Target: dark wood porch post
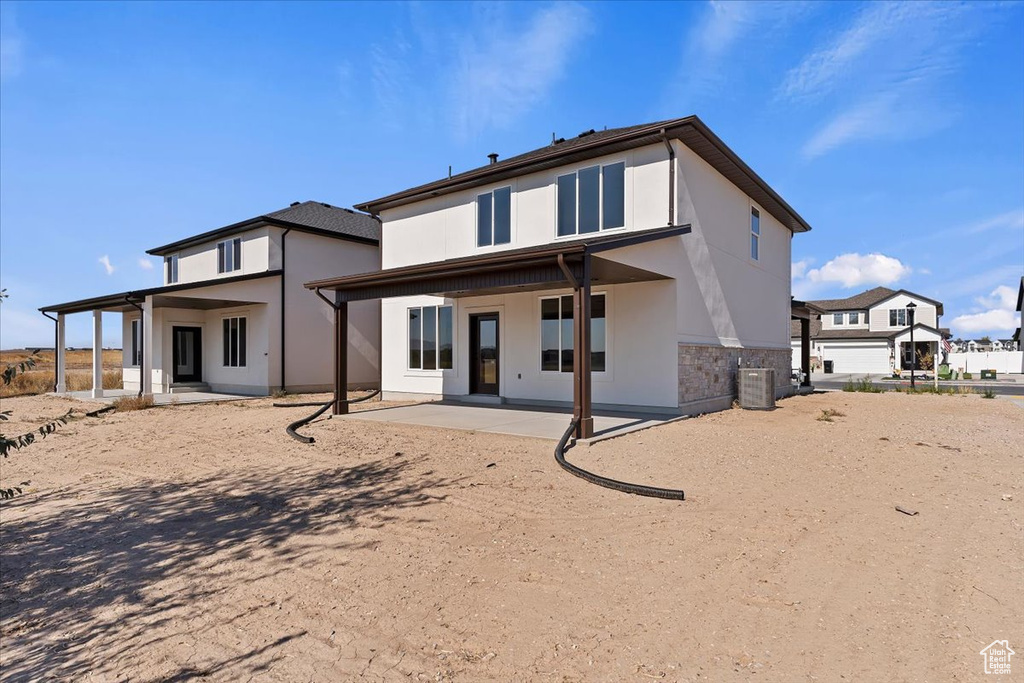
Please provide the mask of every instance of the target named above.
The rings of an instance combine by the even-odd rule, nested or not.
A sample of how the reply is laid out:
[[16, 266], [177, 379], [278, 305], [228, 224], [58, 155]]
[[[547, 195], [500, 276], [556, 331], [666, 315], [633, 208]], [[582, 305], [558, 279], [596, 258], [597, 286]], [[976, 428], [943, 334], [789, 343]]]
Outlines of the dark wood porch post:
[[803, 376], [801, 379], [801, 386], [806, 387], [811, 386], [810, 373], [810, 318], [800, 318], [801, 332], [801, 372]]
[[334, 337], [334, 403], [332, 413], [336, 415], [343, 415], [348, 413], [347, 392], [347, 358], [348, 342], [347, 338], [348, 318], [348, 311], [347, 302], [339, 302], [335, 304]]
[[574, 293], [574, 417], [578, 419], [576, 437], [581, 439], [592, 438], [594, 431], [592, 411], [591, 372], [591, 286], [590, 255], [585, 253], [583, 261], [583, 272], [579, 285]]

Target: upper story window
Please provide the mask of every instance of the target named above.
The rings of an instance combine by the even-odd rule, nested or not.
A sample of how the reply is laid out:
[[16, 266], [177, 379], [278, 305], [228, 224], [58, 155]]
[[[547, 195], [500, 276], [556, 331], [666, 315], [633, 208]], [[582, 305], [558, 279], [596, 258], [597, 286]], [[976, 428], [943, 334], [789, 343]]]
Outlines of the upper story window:
[[899, 309], [889, 309], [889, 326], [893, 327], [898, 326], [906, 326], [907, 322], [907, 312], [905, 308]]
[[477, 245], [480, 247], [510, 243], [511, 238], [511, 187], [503, 187], [477, 196]]
[[592, 233], [601, 230], [625, 227], [625, 162], [585, 168], [573, 173], [562, 175], [557, 178], [557, 236]]
[[449, 370], [453, 368], [453, 325], [452, 306], [424, 306], [409, 308], [409, 368], [420, 370]]
[[[760, 214], [757, 208], [751, 207], [750, 229], [751, 233], [750, 238], [751, 259], [755, 260], [759, 260], [760, 219]], [[838, 325], [842, 324], [841, 319], [833, 323]]]
[[844, 313], [833, 313], [833, 325], [838, 326], [843, 325], [844, 319]]
[[218, 263], [218, 273], [226, 273], [241, 270], [241, 238], [235, 238], [218, 243], [217, 247]]
[[849, 325], [855, 325], [859, 324], [859, 312], [851, 312], [847, 315], [849, 315]]
[[167, 284], [173, 284], [178, 282], [178, 264], [179, 258], [177, 254], [165, 257], [166, 278]]

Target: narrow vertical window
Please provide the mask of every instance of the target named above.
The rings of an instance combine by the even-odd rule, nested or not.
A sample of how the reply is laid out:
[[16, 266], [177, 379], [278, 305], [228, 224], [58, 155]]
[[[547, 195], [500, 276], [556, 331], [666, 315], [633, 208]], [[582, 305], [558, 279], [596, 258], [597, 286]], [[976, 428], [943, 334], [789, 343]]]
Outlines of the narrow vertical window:
[[140, 323], [140, 319], [134, 319], [130, 321], [131, 329], [131, 347], [130, 351], [131, 355], [131, 365], [136, 366], [141, 365]]
[[422, 350], [423, 370], [432, 370], [437, 369], [437, 307], [433, 306], [427, 306], [422, 308], [423, 333], [422, 335], [423, 343]]
[[604, 166], [602, 170], [602, 185], [603, 189], [602, 204], [602, 229], [624, 228], [625, 204], [624, 198], [625, 180], [625, 162]]
[[227, 272], [226, 253], [226, 244], [222, 242], [217, 244], [218, 264], [218, 273], [222, 273]]
[[409, 308], [409, 369], [422, 369], [421, 352], [422, 339], [421, 310], [420, 308]]
[[564, 236], [576, 234], [576, 177], [574, 173], [557, 177], [557, 236]]
[[233, 261], [233, 265], [232, 270], [241, 270], [241, 238], [236, 238], [232, 241]]
[[167, 284], [173, 284], [178, 282], [178, 255], [165, 256], [165, 260]]
[[493, 224], [494, 226], [494, 244], [508, 244], [511, 240], [511, 187], [496, 189], [493, 194], [494, 214]]
[[578, 216], [579, 230], [580, 234], [596, 232], [600, 229], [600, 167], [596, 166], [589, 168], [581, 169], [578, 173], [578, 191], [579, 195]]
[[760, 215], [757, 209], [752, 207], [751, 210], [750, 227], [751, 233], [751, 258], [754, 260], [759, 260], [760, 219]]
[[231, 327], [229, 318], [225, 318], [222, 323], [223, 331], [223, 364], [226, 368], [230, 366], [230, 329]]
[[452, 327], [453, 315], [451, 306], [440, 306], [438, 310], [438, 368], [444, 370], [449, 370], [453, 368], [453, 332]]
[[561, 297], [560, 302], [561, 324], [560, 328], [561, 366], [561, 372], [572, 372], [573, 366], [574, 335], [573, 330], [573, 296], [567, 295]]
[[606, 368], [606, 324], [605, 299], [603, 295], [591, 296], [591, 371], [596, 372], [604, 372]]
[[560, 337], [559, 332], [559, 298], [546, 298], [541, 300], [541, 371], [559, 372]]
[[493, 199], [491, 193], [478, 195], [477, 200], [477, 218], [478, 246], [489, 246], [493, 243], [492, 230]]

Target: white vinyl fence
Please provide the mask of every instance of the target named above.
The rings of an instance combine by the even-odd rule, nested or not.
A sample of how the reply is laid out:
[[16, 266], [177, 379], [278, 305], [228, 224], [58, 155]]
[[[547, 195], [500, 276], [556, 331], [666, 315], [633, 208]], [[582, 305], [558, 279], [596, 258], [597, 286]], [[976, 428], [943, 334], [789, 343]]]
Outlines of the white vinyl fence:
[[1022, 359], [1024, 359], [1024, 351], [994, 351], [992, 352], [958, 353], [951, 353], [948, 358], [949, 366], [955, 370], [962, 369], [967, 372], [975, 373], [987, 369], [993, 369], [1000, 374], [1022, 374]]

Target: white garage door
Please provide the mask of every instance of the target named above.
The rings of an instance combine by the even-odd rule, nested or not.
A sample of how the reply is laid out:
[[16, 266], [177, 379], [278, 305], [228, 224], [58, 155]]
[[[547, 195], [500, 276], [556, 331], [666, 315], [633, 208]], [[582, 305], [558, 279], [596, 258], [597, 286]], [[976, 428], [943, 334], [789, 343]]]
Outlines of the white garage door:
[[833, 360], [833, 372], [842, 374], [855, 373], [886, 373], [890, 371], [889, 352], [887, 344], [854, 344], [839, 346], [833, 346], [825, 343], [824, 360]]

